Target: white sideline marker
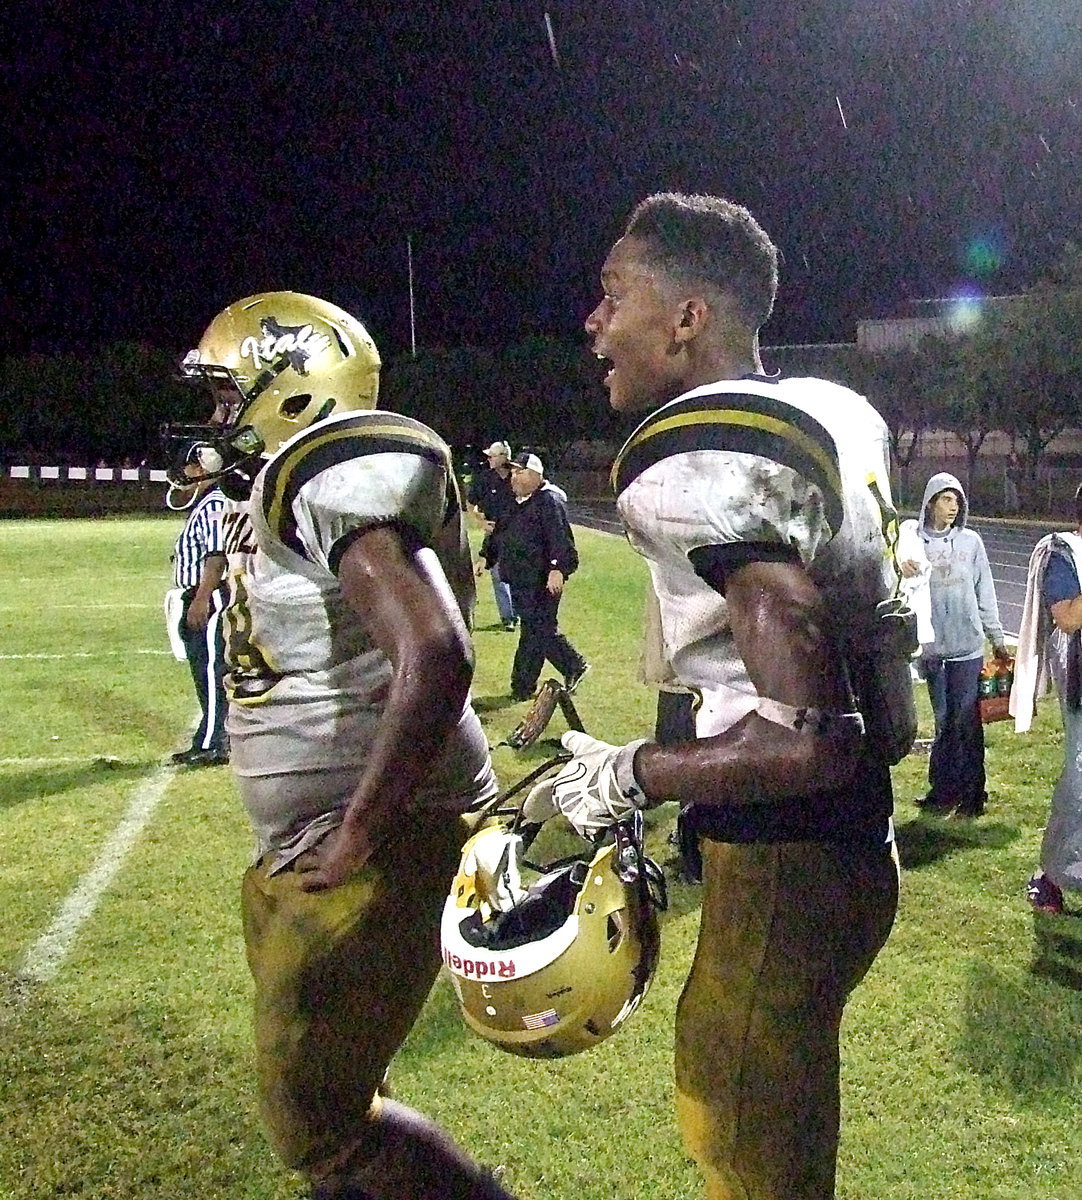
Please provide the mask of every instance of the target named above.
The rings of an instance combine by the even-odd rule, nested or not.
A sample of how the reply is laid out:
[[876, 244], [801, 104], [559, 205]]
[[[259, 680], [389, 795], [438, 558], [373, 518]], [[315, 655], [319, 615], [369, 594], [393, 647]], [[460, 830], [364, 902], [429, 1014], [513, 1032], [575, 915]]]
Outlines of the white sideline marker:
[[28, 950], [19, 974], [22, 978], [42, 983], [50, 981], [58, 971], [69, 951], [81, 927], [93, 913], [100, 899], [111, 883], [133, 845], [166, 792], [175, 772], [174, 768], [162, 766], [136, 789], [125, 815], [106, 843], [96, 862], [65, 900], [51, 926]]

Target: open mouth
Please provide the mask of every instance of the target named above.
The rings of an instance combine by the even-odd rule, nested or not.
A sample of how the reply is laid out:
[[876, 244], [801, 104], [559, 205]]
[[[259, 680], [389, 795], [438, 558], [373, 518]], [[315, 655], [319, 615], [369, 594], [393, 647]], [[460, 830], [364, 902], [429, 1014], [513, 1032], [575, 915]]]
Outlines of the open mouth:
[[595, 356], [601, 363], [606, 365], [607, 369], [602, 381], [604, 386], [609, 387], [615, 370], [615, 366], [613, 362], [605, 356], [600, 353], [595, 351]]

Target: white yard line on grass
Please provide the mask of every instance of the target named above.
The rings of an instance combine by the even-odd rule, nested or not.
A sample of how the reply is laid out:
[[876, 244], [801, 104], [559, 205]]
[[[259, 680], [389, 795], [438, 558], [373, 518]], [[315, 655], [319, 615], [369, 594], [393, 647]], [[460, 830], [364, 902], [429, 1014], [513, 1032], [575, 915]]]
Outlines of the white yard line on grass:
[[[35, 606], [37, 612], [60, 610], [77, 610], [83, 612], [92, 612], [102, 610], [160, 610], [162, 606], [160, 602], [151, 603], [145, 602], [119, 602], [115, 603], [95, 603], [49, 604]], [[21, 613], [25, 611], [25, 605], [0, 605], [0, 612]]]
[[139, 785], [121, 822], [107, 841], [95, 863], [65, 900], [51, 926], [27, 951], [20, 974], [24, 979], [47, 983], [56, 975], [82, 926], [93, 913], [102, 896], [108, 888], [132, 847], [166, 792], [175, 772], [174, 767], [162, 766]]
[[0, 654], [0, 661], [25, 660], [61, 660], [75, 658], [85, 659], [105, 656], [132, 655], [171, 656], [171, 651], [167, 649], [160, 650], [156, 649], [117, 649], [88, 652]]
[[68, 765], [75, 764], [117, 766], [125, 765], [117, 758], [113, 756], [97, 755], [89, 755], [85, 755], [10, 757], [6, 758], [0, 758], [0, 768], [15, 766], [37, 767], [57, 765]]

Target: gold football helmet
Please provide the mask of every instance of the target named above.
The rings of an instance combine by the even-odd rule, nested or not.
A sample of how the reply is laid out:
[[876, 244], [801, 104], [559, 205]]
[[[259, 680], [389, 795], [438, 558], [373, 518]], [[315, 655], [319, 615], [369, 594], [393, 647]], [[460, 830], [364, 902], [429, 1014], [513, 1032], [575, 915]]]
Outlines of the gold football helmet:
[[183, 442], [186, 455], [193, 445], [211, 445], [223, 458], [223, 475], [270, 455], [295, 434], [335, 413], [370, 410], [377, 405], [380, 358], [373, 340], [360, 322], [329, 302], [291, 291], [259, 293], [231, 304], [211, 322], [197, 346], [180, 363], [181, 376], [210, 386], [216, 408], [210, 426], [171, 426], [168, 436]]
[[590, 1048], [613, 1034], [636, 1009], [646, 993], [658, 961], [659, 937], [656, 910], [665, 906], [663, 874], [642, 850], [640, 813], [635, 821], [613, 827], [600, 845], [539, 871], [539, 879], [526, 888], [521, 881], [523, 838], [504, 823], [482, 828], [465, 846], [441, 923], [442, 953], [467, 1024], [483, 1038], [512, 1053], [530, 1057], [562, 1057]]

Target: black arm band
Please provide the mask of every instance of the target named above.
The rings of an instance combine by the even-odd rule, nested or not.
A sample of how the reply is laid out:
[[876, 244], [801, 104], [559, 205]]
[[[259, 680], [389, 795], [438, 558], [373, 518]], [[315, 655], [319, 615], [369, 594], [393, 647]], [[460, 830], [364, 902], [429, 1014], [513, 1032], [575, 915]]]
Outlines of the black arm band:
[[740, 542], [708, 545], [694, 548], [687, 556], [697, 575], [720, 594], [725, 595], [726, 575], [752, 562], [782, 562], [800, 564], [799, 554], [794, 547], [774, 542]]
[[408, 552], [413, 553], [424, 545], [416, 530], [400, 521], [393, 519], [373, 520], [370, 524], [350, 530], [344, 534], [333, 544], [328, 555], [328, 566], [332, 573], [337, 577], [343, 556], [358, 538], [378, 528], [392, 528], [399, 534]]

